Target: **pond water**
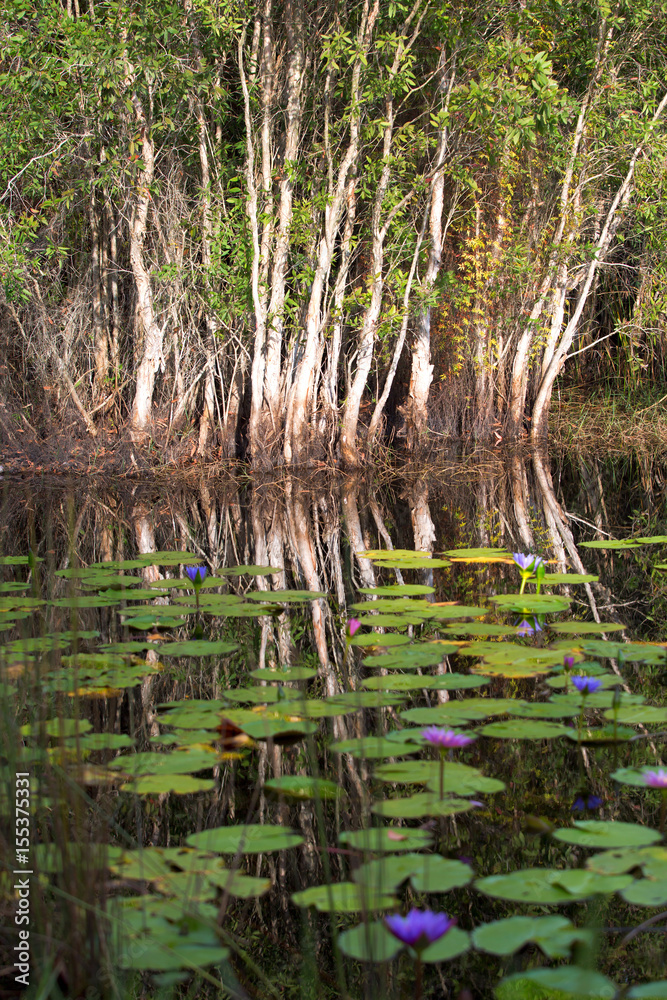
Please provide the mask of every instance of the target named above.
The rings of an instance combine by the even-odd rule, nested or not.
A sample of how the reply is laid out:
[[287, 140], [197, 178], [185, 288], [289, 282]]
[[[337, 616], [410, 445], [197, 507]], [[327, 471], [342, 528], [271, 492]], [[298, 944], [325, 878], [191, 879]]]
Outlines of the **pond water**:
[[[664, 838], [667, 773], [660, 768], [666, 732], [664, 614], [664, 470], [635, 460], [548, 459], [535, 455], [454, 459], [438, 468], [400, 471], [372, 481], [286, 478], [278, 482], [204, 478], [194, 483], [4, 481], [0, 569], [0, 661], [2, 693], [3, 981], [8, 994], [27, 985], [40, 996], [414, 997], [664, 997], [667, 860]], [[404, 929], [390, 918], [414, 908], [455, 918], [406, 946]]]

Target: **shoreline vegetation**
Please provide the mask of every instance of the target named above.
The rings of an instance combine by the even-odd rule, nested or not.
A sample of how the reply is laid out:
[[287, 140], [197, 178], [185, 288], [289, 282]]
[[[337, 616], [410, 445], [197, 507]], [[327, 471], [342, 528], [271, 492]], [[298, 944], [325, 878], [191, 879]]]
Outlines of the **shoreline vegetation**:
[[317, 463], [362, 469], [383, 446], [397, 442], [414, 456], [433, 438], [494, 444], [545, 441], [559, 388], [591, 382], [643, 388], [667, 383], [664, 162], [667, 155], [666, 12], [632, 2], [615, 7], [543, 0], [519, 4], [363, 0], [342, 12], [337, 4], [287, 3], [170, 4], [40, 0], [27, 12], [23, 0], [6, 0], [0, 54], [0, 434], [44, 439], [85, 433], [99, 459], [114, 433], [130, 440], [129, 464], [149, 463], [157, 444], [166, 463], [186, 456], [251, 462], [254, 469]]
[[[220, 448], [200, 454], [196, 430], [176, 441], [166, 442], [158, 424], [147, 447], [138, 447], [129, 433], [118, 433], [117, 428], [100, 426], [95, 440], [71, 427], [44, 439], [24, 420], [24, 426], [6, 433], [8, 422], [0, 418], [3, 469], [6, 474], [37, 475], [92, 474], [130, 476], [170, 472], [182, 477], [201, 472], [227, 475], [280, 474], [290, 468], [279, 454], [274, 466], [223, 455]], [[624, 455], [647, 456], [659, 460], [667, 454], [667, 415], [661, 386], [650, 396], [587, 394], [580, 389], [555, 402], [549, 417], [549, 436], [543, 447], [548, 451], [565, 451], [612, 456]], [[403, 443], [378, 443], [369, 455], [363, 454], [362, 464], [346, 467], [337, 456], [305, 458], [302, 467], [313, 473], [392, 472], [399, 468], [408, 472], [413, 465], [422, 475], [424, 462], [435, 471], [467, 456], [476, 464], [485, 455], [495, 464], [506, 454], [518, 451], [528, 454], [535, 448], [526, 434], [522, 441], [505, 441], [497, 434], [492, 442], [452, 438], [427, 428], [417, 450], [410, 452]]]

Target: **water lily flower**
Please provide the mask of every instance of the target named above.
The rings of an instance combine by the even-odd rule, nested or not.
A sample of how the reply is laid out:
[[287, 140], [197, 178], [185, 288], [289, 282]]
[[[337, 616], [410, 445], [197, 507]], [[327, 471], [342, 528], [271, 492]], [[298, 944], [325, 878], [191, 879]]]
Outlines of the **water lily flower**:
[[208, 571], [206, 566], [187, 566], [185, 570], [186, 575], [195, 586], [200, 585], [203, 583]]
[[413, 907], [405, 917], [396, 914], [385, 917], [384, 922], [388, 930], [401, 942], [419, 953], [446, 934], [456, 922], [455, 918], [450, 918], [443, 912], [437, 913], [429, 909], [421, 911]]
[[530, 637], [543, 630], [536, 618], [533, 616], [532, 623], [526, 619], [524, 619], [517, 623], [518, 630], [517, 634], [522, 637]]
[[667, 790], [667, 770], [659, 769], [656, 771], [649, 771], [644, 773], [644, 780], [647, 786], [658, 789]]
[[572, 806], [572, 811], [594, 810], [600, 807], [603, 803], [603, 799], [595, 795], [590, 795], [585, 800], [583, 796], [578, 796], [575, 800]]
[[350, 638], [352, 638], [361, 626], [361, 622], [354, 618], [350, 618], [347, 623], [347, 631]]
[[457, 733], [453, 730], [442, 728], [435, 726], [430, 726], [423, 730], [421, 735], [426, 742], [440, 749], [456, 749], [464, 747], [475, 741], [475, 737], [467, 736], [463, 734]]
[[574, 656], [564, 656], [563, 662], [564, 670], [568, 671], [572, 670], [575, 662]]
[[581, 694], [585, 696], [589, 694], [593, 693], [602, 687], [602, 681], [593, 677], [583, 676], [575, 676], [571, 678], [573, 684]]
[[543, 558], [535, 555], [529, 554], [513, 553], [512, 558], [522, 571], [526, 572], [530, 575], [533, 575], [538, 566], [543, 563]]

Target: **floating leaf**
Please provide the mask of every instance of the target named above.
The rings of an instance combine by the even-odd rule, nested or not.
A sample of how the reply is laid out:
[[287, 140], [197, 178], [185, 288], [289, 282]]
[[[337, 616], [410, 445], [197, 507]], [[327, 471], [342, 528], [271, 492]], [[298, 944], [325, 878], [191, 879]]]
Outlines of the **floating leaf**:
[[389, 932], [382, 921], [365, 922], [340, 934], [338, 938], [338, 945], [343, 954], [358, 961], [369, 962], [383, 962], [391, 960], [402, 950], [402, 946], [395, 936]]
[[422, 953], [422, 961], [429, 963], [437, 963], [450, 960], [459, 956], [469, 950], [471, 946], [470, 935], [458, 927], [454, 926], [440, 939], [427, 947]]
[[299, 775], [283, 775], [277, 778], [270, 779], [264, 783], [265, 789], [282, 796], [299, 800], [309, 800], [313, 799], [334, 800], [344, 794], [343, 789], [335, 782], [315, 777]]
[[481, 892], [493, 897], [516, 902], [546, 904], [570, 902], [574, 899], [583, 899], [595, 894], [615, 892], [629, 884], [632, 876], [605, 876], [590, 872], [569, 869], [561, 870], [542, 868], [516, 870], [506, 875], [496, 875], [476, 880], [473, 885]]
[[621, 892], [621, 896], [629, 903], [639, 906], [656, 907], [664, 907], [667, 903], [667, 878], [657, 880], [645, 879], [636, 880]]
[[190, 640], [189, 641], [168, 643], [162, 644], [159, 648], [159, 656], [204, 656], [228, 654], [238, 649], [238, 644], [226, 641]]
[[400, 746], [384, 737], [359, 737], [333, 743], [329, 749], [335, 753], [346, 753], [357, 759], [377, 759], [385, 757], [399, 757], [419, 752], [419, 747]]
[[567, 843], [586, 847], [604, 849], [617, 847], [640, 846], [653, 844], [662, 839], [662, 835], [656, 830], [636, 824], [617, 821], [591, 820], [575, 821], [573, 828], [562, 828], [555, 831], [553, 835], [557, 840]]
[[410, 636], [391, 633], [381, 634], [373, 631], [372, 633], [364, 634], [357, 633], [350, 641], [350, 645], [364, 647], [370, 647], [374, 646], [379, 648], [384, 647], [403, 645], [410, 643]]
[[542, 580], [542, 584], [547, 586], [565, 584], [584, 584], [598, 581], [599, 577], [595, 575], [572, 573], [555, 573], [553, 574], [545, 574]]
[[522, 614], [542, 614], [562, 612], [568, 609], [571, 603], [570, 599], [559, 595], [530, 594], [522, 595], [493, 595], [489, 597], [498, 610]]
[[626, 643], [601, 640], [587, 640], [581, 643], [583, 651], [589, 655], [597, 657], [607, 657], [616, 659], [622, 657], [625, 662], [634, 662], [657, 665], [662, 664], [667, 664], [667, 646], [649, 643]]
[[251, 565], [241, 565], [241, 566], [221, 568], [217, 570], [221, 575], [233, 577], [239, 577], [244, 575], [255, 576], [261, 576], [276, 575], [284, 572], [284, 568], [279, 568], [267, 566]]
[[626, 626], [614, 623], [601, 623], [589, 622], [569, 621], [550, 624], [549, 628], [560, 634], [572, 634], [576, 635], [597, 634], [624, 630]]
[[543, 968], [517, 973], [502, 980], [495, 990], [496, 1000], [587, 1000], [595, 998], [602, 1000], [613, 1000], [617, 992], [617, 987], [613, 982], [597, 972], [572, 966], [561, 966], [556, 968]]
[[372, 668], [415, 670], [421, 667], [439, 665], [447, 655], [457, 652], [459, 646], [453, 643], [430, 642], [428, 643], [415, 643], [393, 652], [376, 654], [364, 658], [363, 662], [365, 666]]
[[327, 597], [326, 593], [318, 591], [302, 590], [287, 590], [280, 590], [250, 592], [245, 596], [252, 601], [268, 601], [279, 604], [288, 603], [297, 603], [314, 600]]
[[206, 851], [224, 854], [251, 854], [264, 853], [296, 847], [303, 843], [304, 838], [299, 834], [286, 827], [274, 825], [251, 825], [230, 825], [206, 830], [189, 836], [186, 840], [186, 844]]
[[278, 683], [294, 682], [309, 679], [317, 675], [317, 670], [309, 667], [297, 666], [283, 670], [279, 669], [263, 668], [259, 668], [250, 672], [250, 676], [255, 679]]
[[193, 794], [201, 792], [214, 790], [216, 782], [212, 779], [205, 779], [195, 778], [188, 774], [160, 773], [162, 774], [150, 774], [137, 777], [121, 786], [121, 790], [133, 792], [137, 794], [159, 795], [164, 793], [183, 794]]
[[304, 907], [314, 906], [319, 912], [328, 913], [349, 913], [393, 908], [397, 903], [396, 898], [390, 893], [375, 891], [363, 885], [351, 882], [344, 882], [328, 885], [312, 886], [305, 890], [291, 894], [291, 899], [297, 906]]
[[498, 562], [513, 562], [512, 557], [510, 553], [502, 549], [484, 548], [467, 548], [463, 548], [447, 550], [444, 554], [454, 561], [469, 562], [491, 563]]
[[534, 721], [527, 719], [519, 719], [510, 721], [490, 723], [477, 731], [484, 736], [505, 739], [551, 739], [566, 735], [567, 731], [566, 727], [558, 724], [545, 721]]
[[339, 842], [346, 847], [365, 853], [389, 853], [420, 850], [430, 845], [432, 841], [432, 834], [427, 830], [398, 827], [382, 826], [353, 831], [345, 831], [339, 834]]
[[454, 815], [466, 812], [474, 807], [472, 802], [466, 799], [447, 796], [441, 799], [437, 793], [421, 792], [408, 797], [397, 799], [386, 799], [373, 805], [371, 811], [376, 815], [394, 818], [421, 818], [429, 816], [445, 816]]
[[486, 636], [488, 637], [497, 636], [518, 635], [517, 627], [492, 624], [484, 622], [472, 622], [444, 626], [447, 632], [456, 635]]
[[129, 775], [186, 774], [212, 768], [220, 762], [220, 757], [216, 752], [206, 748], [193, 748], [166, 753], [147, 752], [121, 756], [115, 758], [107, 765], [112, 769], [118, 769]]
[[627, 785], [648, 789], [649, 787], [646, 781], [646, 775], [656, 770], [655, 766], [648, 765], [638, 769], [632, 768], [621, 768], [614, 771], [611, 776], [614, 780]]
[[638, 541], [633, 539], [616, 540], [614, 539], [609, 539], [605, 540], [598, 540], [583, 542], [579, 543], [581, 547], [595, 549], [612, 550], [618, 550], [629, 549], [638, 547]]
[[650, 983], [633, 986], [626, 994], [626, 1000], [665, 1000], [667, 997], [667, 980], [663, 980]]
[[419, 596], [435, 593], [435, 588], [430, 586], [419, 584], [395, 584], [391, 585], [368, 588], [359, 588], [359, 592], [364, 594], [375, 595], [382, 597], [398, 597]]
[[362, 683], [362, 688], [372, 690], [410, 691], [423, 689], [430, 690], [460, 690], [480, 687], [487, 683], [484, 678], [472, 675], [466, 675], [453, 673], [431, 676], [398, 675], [366, 678]]
[[564, 917], [555, 915], [537, 917], [515, 916], [480, 925], [473, 932], [473, 942], [476, 948], [494, 955], [504, 956], [512, 954], [531, 942], [536, 943], [549, 958], [559, 958], [568, 956], [573, 943], [582, 939], [586, 940], [591, 937], [591, 931], [575, 929], [571, 922]]
[[353, 873], [353, 880], [377, 891], [393, 892], [409, 878], [414, 889], [419, 892], [445, 892], [468, 884], [472, 879], [474, 874], [471, 868], [462, 862], [432, 854], [420, 854], [412, 853], [394, 854], [367, 862], [355, 869]]

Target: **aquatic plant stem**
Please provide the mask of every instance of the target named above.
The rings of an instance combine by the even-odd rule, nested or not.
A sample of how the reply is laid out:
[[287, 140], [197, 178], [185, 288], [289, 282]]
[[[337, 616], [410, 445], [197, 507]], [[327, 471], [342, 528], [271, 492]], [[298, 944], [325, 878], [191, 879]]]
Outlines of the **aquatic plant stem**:
[[442, 750], [440, 753], [440, 762], [439, 785], [439, 796], [441, 802], [444, 798], [444, 781], [445, 759], [445, 754]]
[[415, 1000], [421, 1000], [422, 994], [422, 981], [423, 965], [420, 951], [418, 952], [415, 973], [415, 989], [414, 996]]
[[659, 829], [660, 833], [664, 836], [665, 830], [665, 825], [667, 817], [667, 789], [663, 789], [662, 794], [662, 798], [660, 816]]

